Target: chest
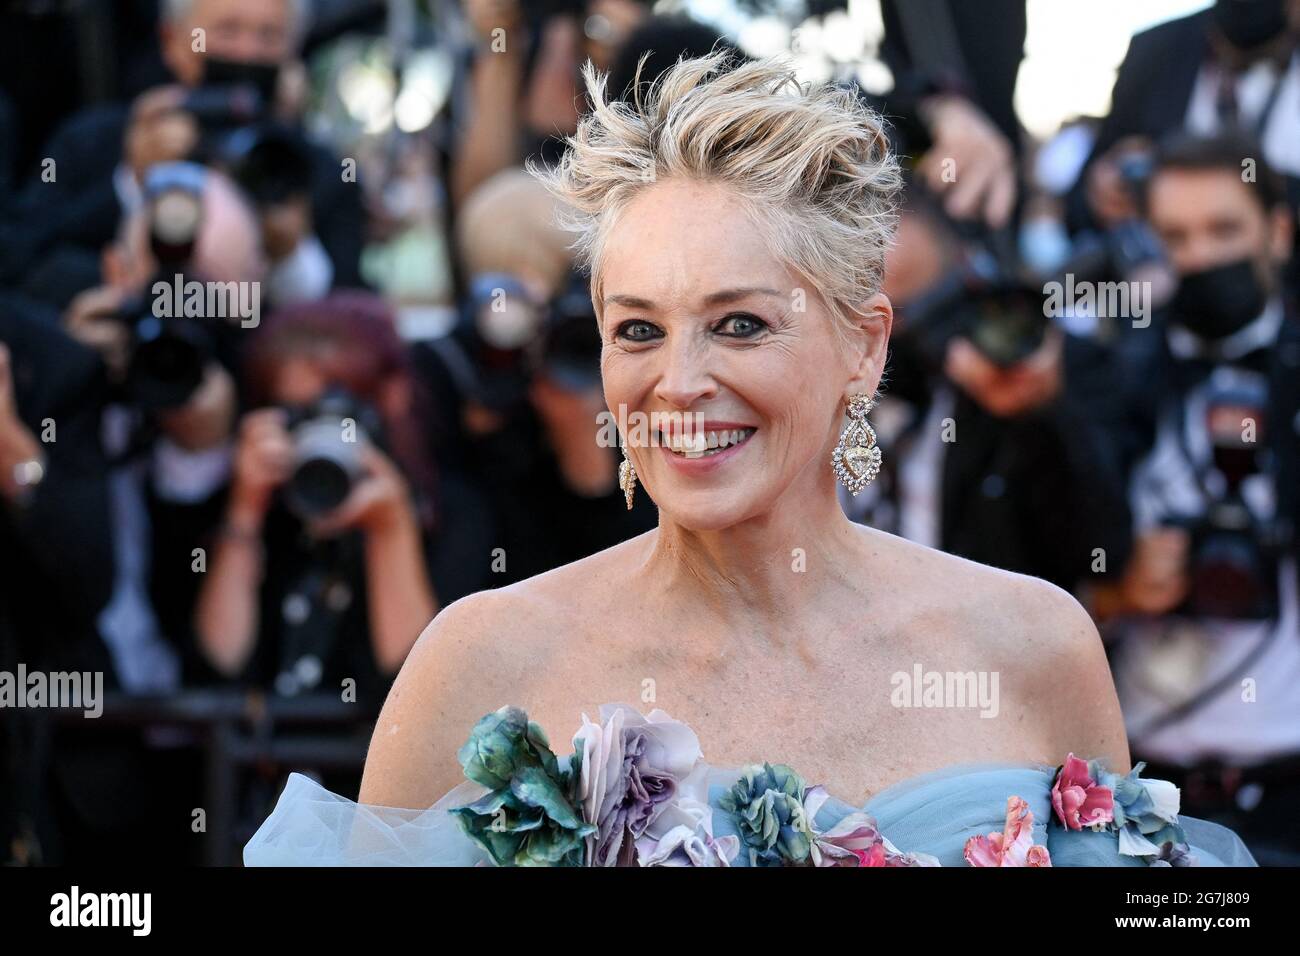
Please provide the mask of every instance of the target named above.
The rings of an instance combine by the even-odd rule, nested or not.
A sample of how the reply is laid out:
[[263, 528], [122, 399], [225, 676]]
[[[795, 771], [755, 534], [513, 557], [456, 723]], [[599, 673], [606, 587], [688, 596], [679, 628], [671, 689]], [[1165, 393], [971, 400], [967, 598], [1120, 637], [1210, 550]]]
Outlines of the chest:
[[631, 641], [589, 641], [588, 652], [568, 656], [571, 663], [540, 685], [530, 712], [552, 735], [556, 753], [566, 752], [583, 711], [595, 721], [601, 703], [627, 703], [644, 713], [659, 708], [696, 731], [705, 760], [716, 767], [737, 767], [766, 761], [791, 765], [810, 784], [822, 784], [844, 800], [861, 801], [891, 784], [926, 771], [967, 762], [1038, 760], [1046, 753], [1017, 684], [998, 671], [979, 670], [975, 653], [966, 656], [950, 646], [947, 653], [920, 654], [917, 646], [898, 642], [871, 649], [838, 634], [751, 645], [706, 640], [682, 641], [682, 635], [653, 634]]

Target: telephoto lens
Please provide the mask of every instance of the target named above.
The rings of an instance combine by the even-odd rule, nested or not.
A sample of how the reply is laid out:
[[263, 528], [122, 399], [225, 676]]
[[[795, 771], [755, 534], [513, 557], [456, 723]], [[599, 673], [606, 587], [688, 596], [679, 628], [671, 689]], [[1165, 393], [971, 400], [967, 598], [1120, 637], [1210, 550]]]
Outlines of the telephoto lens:
[[189, 162], [158, 164], [150, 169], [143, 185], [147, 203], [150, 247], [157, 264], [157, 275], [145, 286], [153, 297], [151, 302], [133, 302], [121, 316], [131, 330], [131, 344], [127, 375], [127, 386], [134, 399], [145, 408], [168, 408], [183, 405], [201, 385], [205, 366], [216, 351], [209, 330], [204, 326], [213, 316], [192, 314], [182, 292], [191, 284], [186, 281], [204, 214], [203, 193], [207, 171]]
[[127, 371], [127, 384], [130, 394], [142, 407], [157, 409], [174, 408], [185, 404], [202, 383], [205, 366], [212, 352], [212, 344], [206, 330], [192, 319], [160, 319], [145, 308], [130, 319], [132, 330], [132, 346]]

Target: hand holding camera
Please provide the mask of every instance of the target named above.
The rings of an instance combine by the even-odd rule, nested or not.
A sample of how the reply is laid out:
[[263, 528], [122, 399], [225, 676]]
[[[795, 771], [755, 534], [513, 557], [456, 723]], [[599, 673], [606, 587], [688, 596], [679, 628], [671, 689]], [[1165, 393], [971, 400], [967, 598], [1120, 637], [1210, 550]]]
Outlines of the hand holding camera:
[[1063, 387], [1063, 358], [1064, 336], [1059, 328], [1050, 327], [1036, 350], [1016, 364], [1004, 367], [991, 360], [967, 338], [958, 335], [949, 342], [944, 367], [946, 375], [992, 415], [1009, 418], [1025, 414], [1048, 404], [1059, 395]]
[[236, 453], [230, 517], [243, 531], [258, 531], [275, 495], [280, 493], [287, 507], [303, 521], [315, 537], [330, 537], [350, 529], [379, 534], [415, 521], [407, 483], [394, 462], [376, 446], [369, 434], [376, 430], [367, 410], [336, 391], [328, 394], [310, 410], [293, 412], [280, 408], [260, 409], [245, 416]]

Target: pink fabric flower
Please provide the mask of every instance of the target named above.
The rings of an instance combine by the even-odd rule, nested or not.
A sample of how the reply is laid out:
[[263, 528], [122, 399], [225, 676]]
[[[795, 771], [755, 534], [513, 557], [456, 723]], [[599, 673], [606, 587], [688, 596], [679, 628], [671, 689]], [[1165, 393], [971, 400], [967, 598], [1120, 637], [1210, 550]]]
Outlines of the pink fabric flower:
[[818, 811], [829, 798], [825, 788], [819, 785], [808, 788], [803, 807], [806, 818], [812, 828], [811, 863], [818, 867], [904, 867], [939, 866], [938, 860], [929, 854], [919, 853], [902, 853], [878, 831], [874, 818], [862, 811], [851, 812], [828, 830], [819, 832], [813, 824]]
[[1080, 830], [1085, 826], [1112, 822], [1114, 818], [1112, 790], [1094, 781], [1090, 775], [1087, 762], [1070, 753], [1055, 782], [1051, 792], [1053, 807], [1062, 824], [1073, 830]]
[[973, 836], [966, 842], [963, 855], [969, 865], [979, 867], [1051, 867], [1050, 856], [1046, 847], [1034, 844], [1032, 834], [1033, 816], [1026, 801], [1016, 796], [1010, 796], [1007, 802], [1004, 832]]

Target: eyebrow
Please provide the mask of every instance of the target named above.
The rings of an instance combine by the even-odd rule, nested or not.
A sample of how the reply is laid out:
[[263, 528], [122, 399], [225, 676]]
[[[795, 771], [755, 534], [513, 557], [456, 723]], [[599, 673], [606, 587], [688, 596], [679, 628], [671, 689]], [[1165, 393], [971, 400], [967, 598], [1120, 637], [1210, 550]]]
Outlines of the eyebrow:
[[[761, 287], [742, 287], [714, 292], [705, 297], [703, 301], [706, 306], [713, 306], [734, 302], [755, 295], [763, 295], [781, 298], [781, 293], [773, 289]], [[604, 305], [616, 304], [636, 309], [652, 310], [656, 307], [653, 302], [639, 297], [622, 294], [613, 294], [603, 298]]]

